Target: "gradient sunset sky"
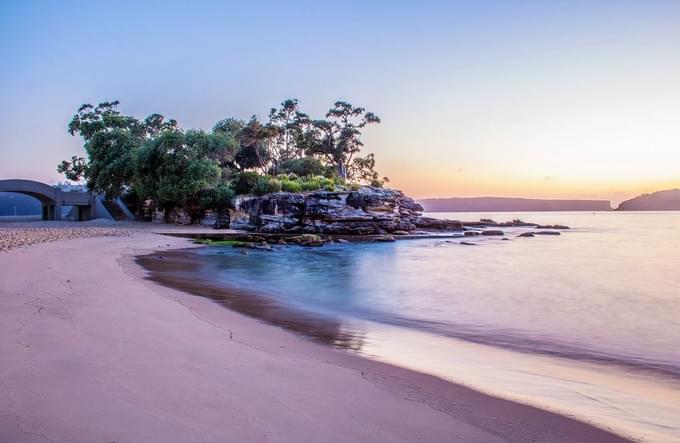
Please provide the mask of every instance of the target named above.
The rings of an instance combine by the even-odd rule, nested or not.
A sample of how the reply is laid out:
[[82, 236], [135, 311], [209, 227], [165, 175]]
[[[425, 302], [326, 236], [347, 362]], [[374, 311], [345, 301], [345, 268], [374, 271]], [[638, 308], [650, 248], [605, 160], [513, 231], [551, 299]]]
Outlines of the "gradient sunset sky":
[[81, 139], [67, 135], [66, 125], [80, 103], [119, 99], [122, 111], [142, 118], [155, 111], [178, 120], [183, 127], [210, 129], [217, 120], [229, 116], [247, 118], [254, 113], [265, 119], [268, 109], [286, 98], [297, 97], [303, 109], [319, 118], [339, 98], [377, 113], [384, 122], [365, 131], [366, 151], [376, 153], [379, 171], [392, 179], [391, 185], [416, 197], [492, 195], [567, 198], [605, 198], [616, 202], [643, 192], [680, 187], [680, 1], [392, 2], [204, 2], [80, 2], [0, 1], [0, 178], [31, 178], [52, 183], [64, 179], [55, 171], [58, 161], [83, 152]]

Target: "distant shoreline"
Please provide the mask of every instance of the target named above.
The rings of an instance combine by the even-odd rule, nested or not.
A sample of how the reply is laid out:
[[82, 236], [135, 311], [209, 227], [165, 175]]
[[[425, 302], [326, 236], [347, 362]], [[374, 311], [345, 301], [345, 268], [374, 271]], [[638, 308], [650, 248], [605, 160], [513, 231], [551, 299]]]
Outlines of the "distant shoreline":
[[490, 197], [453, 197], [451, 198], [430, 198], [417, 200], [424, 208], [426, 212], [550, 212], [563, 211], [567, 212], [576, 211], [613, 211], [609, 200], [572, 200]]

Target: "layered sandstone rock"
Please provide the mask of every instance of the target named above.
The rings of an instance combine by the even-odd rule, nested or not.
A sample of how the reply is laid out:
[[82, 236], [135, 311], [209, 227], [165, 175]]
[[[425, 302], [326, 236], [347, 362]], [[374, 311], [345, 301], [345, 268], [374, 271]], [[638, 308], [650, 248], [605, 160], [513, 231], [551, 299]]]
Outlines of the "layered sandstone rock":
[[419, 229], [442, 230], [463, 230], [461, 223], [456, 221], [445, 221], [422, 217], [423, 207], [399, 190], [371, 187], [366, 186], [354, 191], [321, 191], [305, 193], [278, 193], [257, 197], [240, 196], [235, 200], [235, 210], [230, 211], [229, 228], [271, 233], [298, 233], [360, 235], [399, 233], [407, 233]]

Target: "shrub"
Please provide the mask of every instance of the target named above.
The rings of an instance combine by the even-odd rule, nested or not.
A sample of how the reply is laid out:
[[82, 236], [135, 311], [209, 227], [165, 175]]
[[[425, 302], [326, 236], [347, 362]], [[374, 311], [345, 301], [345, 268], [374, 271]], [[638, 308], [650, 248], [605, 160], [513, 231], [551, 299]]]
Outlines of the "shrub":
[[278, 179], [267, 176], [259, 176], [252, 190], [254, 194], [259, 196], [271, 193], [280, 192], [282, 188], [281, 182]]
[[241, 172], [236, 174], [232, 182], [232, 186], [236, 195], [247, 194], [253, 193], [253, 190], [260, 176], [257, 172]]
[[213, 188], [201, 190], [197, 195], [198, 199], [198, 204], [202, 210], [214, 210], [218, 211], [223, 210], [232, 206], [232, 200], [235, 194], [232, 188], [224, 184], [221, 184]]
[[324, 189], [323, 190], [331, 191], [335, 190], [335, 181], [329, 178], [321, 176], [314, 177], [310, 177], [303, 180], [302, 185], [303, 190], [312, 191]]
[[323, 165], [320, 160], [310, 157], [304, 157], [304, 158], [288, 160], [281, 163], [277, 168], [277, 172], [286, 173], [292, 173], [301, 177], [325, 175], [328, 173], [328, 168]]
[[281, 181], [281, 187], [284, 192], [298, 193], [302, 191], [302, 186], [300, 181], [298, 180], [284, 179], [282, 180]]

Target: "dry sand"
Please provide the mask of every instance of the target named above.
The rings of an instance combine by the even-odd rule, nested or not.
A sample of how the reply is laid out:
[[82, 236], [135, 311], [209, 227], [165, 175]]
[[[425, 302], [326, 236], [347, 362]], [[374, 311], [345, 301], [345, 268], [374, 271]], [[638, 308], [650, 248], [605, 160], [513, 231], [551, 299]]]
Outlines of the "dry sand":
[[421, 441], [442, 442], [554, 442], [612, 442], [624, 439], [568, 418], [503, 400], [496, 399], [440, 379], [372, 361], [308, 341], [289, 332], [217, 306], [213, 302], [143, 280], [143, 270], [133, 262], [132, 256], [161, 248], [174, 249], [190, 245], [186, 240], [131, 230], [123, 236], [102, 236], [37, 244], [0, 254], [0, 442], [230, 442], [259, 441], [307, 442]]

